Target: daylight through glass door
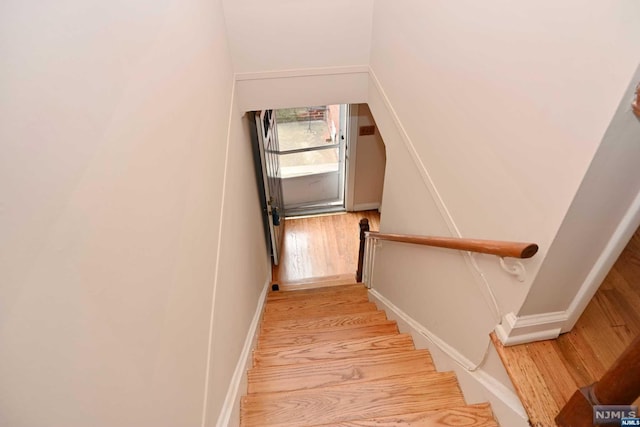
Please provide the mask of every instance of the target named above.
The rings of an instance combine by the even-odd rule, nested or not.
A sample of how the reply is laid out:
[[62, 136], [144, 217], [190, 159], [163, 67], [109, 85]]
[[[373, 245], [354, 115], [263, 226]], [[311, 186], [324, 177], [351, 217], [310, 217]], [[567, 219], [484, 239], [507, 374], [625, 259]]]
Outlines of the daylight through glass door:
[[346, 127], [348, 106], [343, 104], [282, 109], [276, 111], [277, 130], [279, 143], [279, 154], [285, 211], [287, 216], [304, 215], [327, 212], [343, 211], [345, 207], [344, 189], [345, 169], [345, 155], [347, 132]]

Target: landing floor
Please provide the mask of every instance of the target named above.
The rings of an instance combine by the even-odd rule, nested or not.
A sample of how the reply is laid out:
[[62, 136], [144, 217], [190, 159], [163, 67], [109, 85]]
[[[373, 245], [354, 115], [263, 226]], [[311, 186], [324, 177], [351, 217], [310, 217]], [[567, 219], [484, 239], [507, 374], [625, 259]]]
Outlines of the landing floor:
[[532, 426], [548, 427], [556, 425], [553, 419], [569, 398], [578, 388], [592, 384], [606, 371], [640, 331], [640, 228], [630, 241], [572, 331], [562, 335], [557, 339], [503, 348], [494, 336], [494, 341], [529, 414]]
[[285, 222], [285, 234], [280, 265], [274, 268], [273, 275], [274, 280], [282, 283], [303, 281], [310, 278], [332, 276], [344, 276], [355, 277], [357, 262], [359, 242], [359, 222], [361, 218], [368, 218], [372, 230], [379, 230], [380, 214], [376, 211], [361, 211], [308, 217], [288, 218]]

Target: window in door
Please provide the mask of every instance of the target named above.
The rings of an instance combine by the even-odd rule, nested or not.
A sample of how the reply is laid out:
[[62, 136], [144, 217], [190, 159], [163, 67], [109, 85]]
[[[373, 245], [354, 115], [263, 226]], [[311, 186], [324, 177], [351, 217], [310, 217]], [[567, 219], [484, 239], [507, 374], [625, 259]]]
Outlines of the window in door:
[[279, 145], [279, 154], [285, 211], [288, 216], [327, 212], [343, 211], [345, 207], [345, 161], [348, 105], [337, 104], [276, 110], [276, 116]]

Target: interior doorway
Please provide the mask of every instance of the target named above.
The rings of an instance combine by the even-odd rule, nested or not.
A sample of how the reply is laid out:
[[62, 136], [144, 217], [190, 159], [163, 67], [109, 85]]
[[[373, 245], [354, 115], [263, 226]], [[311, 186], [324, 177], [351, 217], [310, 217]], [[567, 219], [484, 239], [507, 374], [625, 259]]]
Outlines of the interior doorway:
[[279, 153], [284, 203], [284, 209], [287, 216], [295, 216], [345, 211], [345, 177], [348, 136], [348, 124], [349, 106], [345, 104], [326, 105], [281, 109], [275, 111], [279, 144]]
[[[278, 265], [286, 257], [285, 236], [292, 230], [298, 243], [303, 242], [302, 233], [289, 227], [287, 218], [295, 219], [320, 214], [339, 214], [344, 212], [379, 211], [382, 200], [386, 162], [386, 150], [370, 110], [366, 104], [334, 105], [248, 112], [254, 161], [264, 225], [265, 240], [274, 265]], [[299, 266], [285, 268], [286, 272], [301, 270]], [[330, 225], [325, 221], [319, 221], [323, 225]], [[290, 257], [299, 257], [293, 253], [289, 253]], [[290, 250], [293, 243], [289, 242]]]

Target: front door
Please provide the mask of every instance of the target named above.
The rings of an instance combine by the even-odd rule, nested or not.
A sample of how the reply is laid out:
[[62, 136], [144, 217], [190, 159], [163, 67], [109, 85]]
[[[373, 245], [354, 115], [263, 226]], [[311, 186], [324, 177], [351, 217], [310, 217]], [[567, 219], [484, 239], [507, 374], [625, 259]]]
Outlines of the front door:
[[280, 146], [280, 165], [285, 207], [288, 215], [305, 215], [315, 213], [344, 210], [345, 154], [347, 131], [347, 105], [334, 105], [283, 109], [277, 110], [278, 124], [278, 138]]

